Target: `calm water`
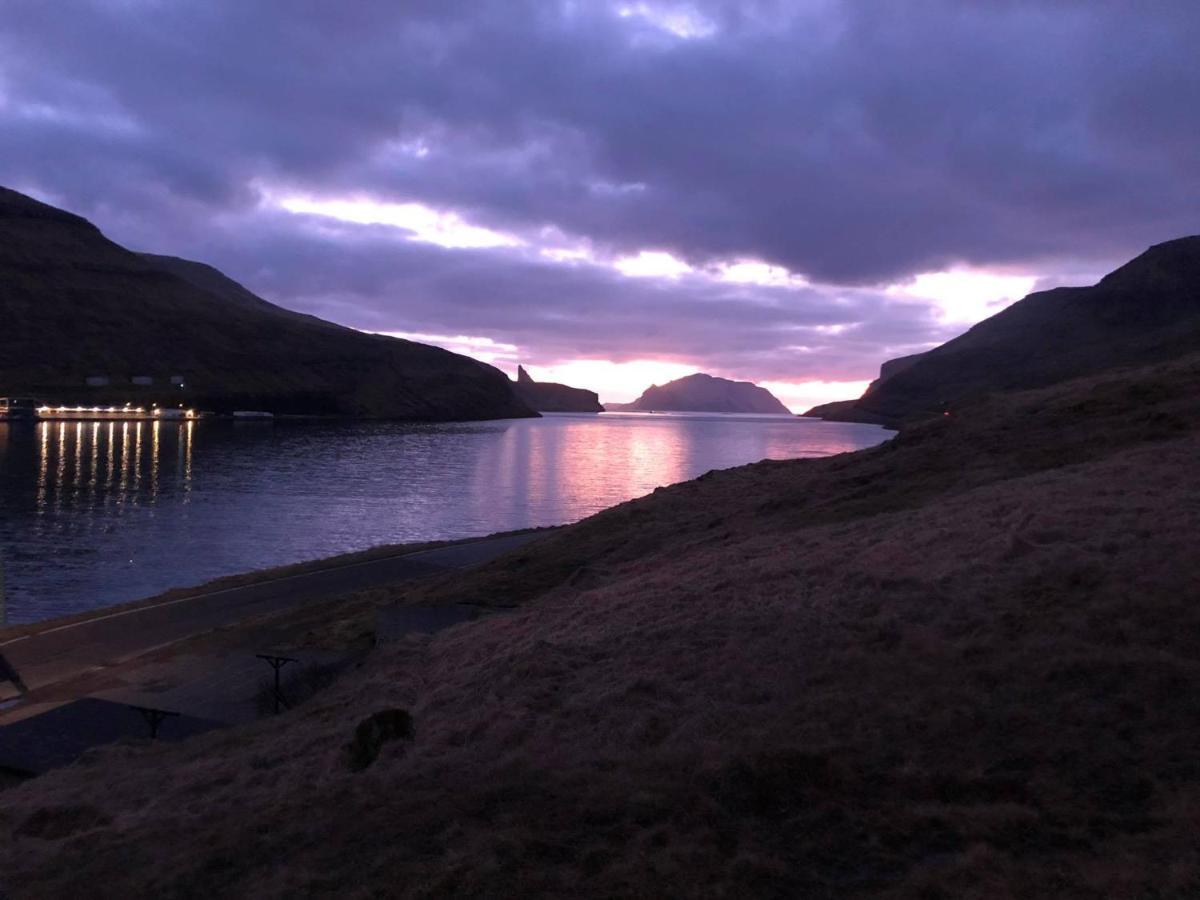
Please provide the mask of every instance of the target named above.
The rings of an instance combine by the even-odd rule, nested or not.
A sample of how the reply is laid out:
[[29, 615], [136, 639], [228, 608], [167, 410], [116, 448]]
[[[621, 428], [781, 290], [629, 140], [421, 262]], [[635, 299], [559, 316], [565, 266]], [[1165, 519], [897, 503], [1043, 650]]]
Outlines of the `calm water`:
[[0, 423], [0, 539], [10, 623], [28, 622], [132, 599], [234, 573], [391, 543], [483, 535], [498, 531], [571, 522], [615, 504], [705, 472], [758, 460], [827, 455], [874, 445], [891, 434], [877, 427], [774, 417], [606, 414], [599, 416], [550, 415], [541, 419], [444, 425], [269, 423]]

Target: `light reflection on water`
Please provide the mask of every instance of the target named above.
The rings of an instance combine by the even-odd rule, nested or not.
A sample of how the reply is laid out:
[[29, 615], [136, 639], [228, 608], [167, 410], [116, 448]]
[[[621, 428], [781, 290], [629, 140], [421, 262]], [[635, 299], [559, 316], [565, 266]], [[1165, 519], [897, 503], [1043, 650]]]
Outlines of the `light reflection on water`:
[[8, 622], [29, 622], [132, 599], [223, 575], [391, 543], [482, 535], [498, 531], [574, 521], [615, 504], [705, 472], [763, 459], [829, 455], [876, 444], [890, 434], [876, 427], [771, 417], [608, 414], [600, 416], [551, 415], [541, 419], [435, 425], [396, 423], [59, 422], [0, 425], [0, 549], [6, 577]]

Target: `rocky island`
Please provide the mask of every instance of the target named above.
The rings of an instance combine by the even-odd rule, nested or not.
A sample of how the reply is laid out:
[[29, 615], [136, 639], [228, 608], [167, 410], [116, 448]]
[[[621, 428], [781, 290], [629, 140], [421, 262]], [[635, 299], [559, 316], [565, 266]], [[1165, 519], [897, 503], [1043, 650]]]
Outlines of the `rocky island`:
[[702, 373], [697, 373], [660, 385], [652, 385], [636, 400], [630, 403], [608, 403], [605, 408], [611, 411], [685, 411], [727, 413], [747, 413], [791, 415], [790, 411], [766, 389], [749, 382], [739, 382]]

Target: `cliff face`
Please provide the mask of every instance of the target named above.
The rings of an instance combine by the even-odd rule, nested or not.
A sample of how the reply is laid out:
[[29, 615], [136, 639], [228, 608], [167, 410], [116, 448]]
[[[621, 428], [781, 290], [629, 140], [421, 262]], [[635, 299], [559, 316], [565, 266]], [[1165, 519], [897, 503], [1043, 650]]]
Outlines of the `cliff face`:
[[533, 380], [522, 366], [518, 366], [518, 376], [515, 385], [516, 394], [528, 407], [541, 412], [575, 412], [598, 413], [604, 411], [595, 392], [556, 383], [540, 383]]
[[[1174, 358], [1200, 349], [1200, 237], [1187, 237], [1155, 246], [1090, 287], [1055, 289], [1034, 293], [941, 346], [923, 354], [886, 363], [880, 377], [858, 401], [823, 405], [806, 414], [838, 419], [896, 424], [924, 418], [992, 393], [1036, 388], [1118, 367], [1139, 365]], [[901, 362], [900, 371], [887, 371]]]
[[609, 409], [636, 411], [692, 411], [726, 413], [791, 414], [789, 410], [766, 389], [748, 382], [737, 382], [701, 373], [697, 373], [662, 385], [651, 386], [634, 402], [627, 404], [609, 404]]
[[[43, 399], [101, 403], [134, 399], [140, 402], [185, 403], [219, 411], [250, 407], [280, 412], [435, 420], [484, 419], [532, 415], [502, 372], [475, 360], [422, 344], [367, 334], [274, 306], [209, 266], [184, 260], [133, 253], [110, 241], [87, 220], [0, 187], [0, 393], [29, 394]], [[110, 386], [85, 389], [89, 376], [108, 376]], [[153, 385], [133, 387], [131, 376], [150, 376]], [[184, 389], [169, 385], [172, 376], [183, 376]]]

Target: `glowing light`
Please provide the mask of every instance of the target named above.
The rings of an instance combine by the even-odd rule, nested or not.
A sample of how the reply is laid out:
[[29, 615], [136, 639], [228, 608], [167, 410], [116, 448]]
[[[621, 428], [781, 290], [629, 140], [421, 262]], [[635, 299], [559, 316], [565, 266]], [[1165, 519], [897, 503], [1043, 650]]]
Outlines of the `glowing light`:
[[639, 20], [673, 36], [680, 39], [691, 40], [710, 37], [717, 31], [716, 25], [689, 6], [678, 4], [660, 4], [644, 2], [622, 4], [617, 10], [619, 18]]
[[792, 274], [788, 269], [756, 260], [741, 260], [731, 263], [722, 263], [716, 267], [716, 276], [719, 280], [736, 283], [783, 287], [801, 287], [808, 284], [807, 280], [800, 276]]
[[597, 391], [602, 402], [629, 402], [636, 399], [647, 388], [653, 384], [662, 384], [698, 371], [695, 366], [674, 362], [644, 359], [619, 362], [604, 360], [573, 360], [549, 366], [530, 366], [526, 368], [534, 381], [549, 381]]
[[676, 278], [693, 270], [690, 265], [668, 253], [660, 251], [641, 251], [638, 255], [619, 258], [613, 262], [613, 266], [626, 276], [635, 277], [659, 277]]
[[545, 247], [538, 251], [540, 255], [555, 262], [574, 264], [586, 262], [596, 263], [591, 249], [584, 247]]
[[292, 213], [315, 215], [360, 225], [386, 225], [409, 232], [411, 240], [430, 243], [449, 248], [481, 248], [507, 246], [520, 246], [523, 242], [517, 237], [467, 223], [455, 212], [437, 210], [419, 203], [400, 203], [382, 202], [360, 197], [356, 198], [325, 200], [301, 196], [287, 196], [275, 201], [284, 209]]
[[798, 382], [780, 381], [762, 381], [758, 384], [767, 389], [794, 413], [801, 414], [812, 407], [834, 401], [855, 399], [861, 396], [870, 381], [833, 381], [811, 380]]
[[509, 364], [515, 365], [519, 358], [519, 349], [517, 345], [496, 341], [490, 338], [466, 335], [441, 335], [437, 334], [390, 331], [388, 332], [371, 332], [376, 334], [438, 346], [456, 353], [460, 353], [490, 364], [502, 365]]
[[939, 317], [943, 322], [973, 324], [997, 312], [1029, 293], [1036, 282], [1036, 275], [1010, 275], [970, 269], [954, 269], [945, 271], [918, 274], [909, 282], [889, 287], [886, 292], [893, 296], [935, 301], [939, 309]]
[[143, 407], [135, 407], [127, 404], [123, 407], [114, 407], [55, 406], [43, 405], [36, 407], [37, 416], [44, 418], [58, 418], [67, 417], [75, 419], [81, 418], [110, 417], [129, 419], [150, 417], [157, 418], [174, 415], [194, 418], [198, 415], [194, 409], [166, 410], [156, 406], [148, 410]]

